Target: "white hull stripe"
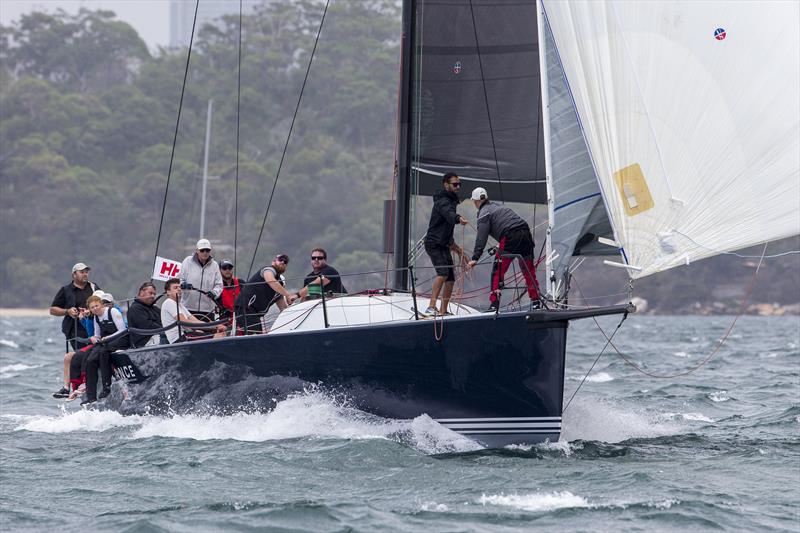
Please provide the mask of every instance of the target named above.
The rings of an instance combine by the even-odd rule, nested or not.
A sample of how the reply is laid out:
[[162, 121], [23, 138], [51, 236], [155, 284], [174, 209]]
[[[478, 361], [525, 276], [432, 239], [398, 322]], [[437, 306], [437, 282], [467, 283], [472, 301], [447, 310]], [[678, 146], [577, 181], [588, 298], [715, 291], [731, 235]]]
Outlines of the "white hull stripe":
[[560, 429], [561, 425], [559, 422], [536, 422], [508, 423], [504, 422], [502, 423], [443, 423], [442, 425], [450, 429], [461, 428], [488, 429], [519, 428], [553, 428]]
[[560, 429], [519, 429], [517, 430], [455, 430], [457, 433], [470, 435], [471, 434], [543, 434], [560, 435]]
[[562, 418], [560, 417], [499, 417], [497, 418], [445, 418], [435, 419], [436, 422], [443, 423], [460, 423], [483, 422], [543, 422], [547, 421], [554, 422], [561, 422]]

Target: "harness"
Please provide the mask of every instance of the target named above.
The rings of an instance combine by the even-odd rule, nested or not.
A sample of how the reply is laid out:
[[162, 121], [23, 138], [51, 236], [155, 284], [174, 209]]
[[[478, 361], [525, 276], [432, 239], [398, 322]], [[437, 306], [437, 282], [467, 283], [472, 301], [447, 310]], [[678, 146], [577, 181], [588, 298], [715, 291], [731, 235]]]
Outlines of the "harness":
[[110, 336], [118, 331], [117, 327], [111, 315], [112, 308], [107, 308], [102, 318], [96, 317], [96, 322], [98, 323], [100, 331], [100, 335], [98, 336], [105, 337]]

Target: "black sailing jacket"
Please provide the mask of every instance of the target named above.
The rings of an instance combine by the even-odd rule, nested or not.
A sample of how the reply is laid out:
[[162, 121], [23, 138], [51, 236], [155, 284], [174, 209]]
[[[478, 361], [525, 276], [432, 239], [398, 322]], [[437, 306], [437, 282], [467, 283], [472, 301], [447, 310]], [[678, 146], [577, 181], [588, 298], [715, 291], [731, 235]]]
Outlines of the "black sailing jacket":
[[453, 243], [454, 228], [458, 221], [459, 216], [456, 211], [459, 200], [457, 194], [442, 189], [436, 192], [433, 197], [434, 203], [427, 232], [425, 239], [425, 244], [437, 246], [448, 247]]

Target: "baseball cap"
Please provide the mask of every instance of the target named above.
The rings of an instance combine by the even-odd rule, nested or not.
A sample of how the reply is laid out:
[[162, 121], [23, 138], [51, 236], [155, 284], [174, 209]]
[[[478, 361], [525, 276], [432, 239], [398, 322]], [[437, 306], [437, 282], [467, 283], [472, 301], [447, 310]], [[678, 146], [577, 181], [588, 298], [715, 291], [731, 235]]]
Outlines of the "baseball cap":
[[113, 295], [110, 293], [104, 292], [100, 297], [103, 302], [113, 303], [114, 301]]
[[210, 241], [207, 239], [201, 239], [197, 241], [196, 248], [197, 250], [210, 249], [212, 248], [211, 245]]
[[92, 294], [92, 296], [94, 296], [98, 297], [102, 300], [106, 295], [106, 294], [103, 290], [99, 289], [97, 289]]
[[477, 187], [472, 191], [471, 195], [471, 199], [474, 200], [481, 200], [486, 199], [488, 198], [488, 194], [486, 190], [485, 189], [481, 187]]
[[78, 262], [72, 267], [72, 271], [73, 273], [78, 271], [89, 270], [91, 268], [82, 262]]
[[219, 264], [220, 268], [227, 267], [234, 267], [234, 266], [233, 262], [228, 259], [223, 259]]

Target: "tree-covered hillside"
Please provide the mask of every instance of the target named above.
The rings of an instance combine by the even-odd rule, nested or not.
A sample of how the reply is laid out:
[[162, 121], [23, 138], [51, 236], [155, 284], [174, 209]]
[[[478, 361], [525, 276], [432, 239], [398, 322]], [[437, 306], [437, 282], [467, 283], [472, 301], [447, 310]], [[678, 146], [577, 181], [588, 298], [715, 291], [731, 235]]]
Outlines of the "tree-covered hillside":
[[[215, 245], [217, 258], [235, 256], [240, 277], [247, 274], [273, 184], [275, 192], [255, 263], [257, 267], [279, 251], [291, 255], [289, 278], [305, 275], [311, 246], [324, 245], [340, 272], [381, 271], [387, 263], [382, 251], [382, 202], [391, 195], [401, 13], [393, 0], [333, 2], [327, 15], [278, 182], [274, 183], [322, 13], [319, 1], [270, 2], [243, 18], [237, 195], [237, 99], [239, 15], [200, 29], [192, 48], [158, 254], [180, 260], [188, 253], [199, 236], [201, 178], [207, 105], [213, 99], [206, 235]], [[68, 279], [70, 266], [80, 260], [92, 266], [92, 278], [119, 297], [128, 296], [151, 272], [178, 114], [188, 49], [150, 52], [134, 30], [110, 12], [82, 10], [76, 15], [31, 13], [11, 27], [0, 27], [0, 222], [2, 229], [0, 306], [45, 306]], [[637, 291], [661, 311], [683, 310], [696, 301], [739, 298], [751, 274], [743, 259], [727, 255], [637, 283]], [[796, 255], [767, 262], [752, 301], [800, 302], [800, 260]], [[627, 283], [622, 273], [588, 263], [575, 274], [586, 296], [624, 292]], [[382, 274], [348, 282], [350, 289], [383, 284]], [[797, 239], [770, 249], [799, 249]], [[429, 200], [422, 199], [418, 217], [424, 220]], [[474, 220], [474, 208], [467, 204], [461, 210]], [[481, 286], [485, 273], [478, 272], [473, 285]]]

